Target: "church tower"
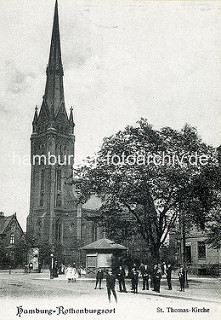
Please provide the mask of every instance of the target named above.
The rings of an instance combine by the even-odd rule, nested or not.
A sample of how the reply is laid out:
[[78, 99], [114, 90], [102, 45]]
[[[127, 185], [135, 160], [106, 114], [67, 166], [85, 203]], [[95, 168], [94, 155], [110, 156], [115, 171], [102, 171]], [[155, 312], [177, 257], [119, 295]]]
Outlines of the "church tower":
[[31, 173], [30, 210], [27, 220], [27, 238], [32, 241], [37, 246], [49, 246], [51, 250], [61, 262], [74, 259], [77, 260], [77, 255], [81, 233], [79, 221], [80, 217], [79, 209], [76, 204], [76, 199], [73, 194], [72, 186], [70, 183], [72, 176], [72, 172], [74, 157], [74, 127], [73, 112], [71, 107], [69, 117], [66, 113], [63, 83], [63, 69], [61, 55], [58, 9], [57, 0], [55, 4], [53, 26], [49, 57], [46, 73], [46, 84], [42, 104], [39, 113], [36, 106], [34, 117], [32, 124], [33, 129], [31, 137], [31, 160], [32, 158]]

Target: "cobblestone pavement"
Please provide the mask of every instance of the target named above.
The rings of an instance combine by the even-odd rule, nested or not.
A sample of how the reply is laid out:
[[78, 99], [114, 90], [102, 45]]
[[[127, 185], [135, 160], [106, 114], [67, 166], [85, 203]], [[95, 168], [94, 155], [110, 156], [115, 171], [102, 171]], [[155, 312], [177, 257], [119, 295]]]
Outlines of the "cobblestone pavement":
[[[152, 319], [185, 319], [190, 320], [203, 319], [218, 319], [220, 300], [220, 278], [211, 278], [189, 277], [189, 287], [184, 292], [180, 292], [177, 278], [172, 280], [173, 290], [167, 290], [166, 280], [164, 277], [161, 282], [161, 293], [156, 293], [151, 290], [142, 291], [142, 280], [140, 280], [138, 294], [134, 294], [130, 292], [130, 283], [128, 279], [126, 282], [128, 293], [121, 293], [117, 292], [118, 298], [118, 303], [108, 303], [105, 282], [103, 280], [103, 288], [94, 290], [94, 280], [90, 280], [85, 278], [79, 278], [76, 283], [68, 283], [64, 275], [60, 275], [57, 279], [49, 279], [49, 272], [26, 274], [12, 272], [11, 275], [6, 272], [0, 273], [0, 320], [8, 320], [18, 319], [21, 317], [31, 320], [38, 319], [48, 319], [49, 314], [38, 314], [35, 308], [45, 310], [49, 307], [54, 310], [51, 319], [73, 319], [86, 320], [86, 314], [74, 314], [63, 311], [75, 308], [100, 308], [115, 309], [115, 313], [109, 314], [101, 314], [98, 319], [105, 319], [122, 320], [131, 319], [135, 320]], [[35, 310], [36, 312], [32, 314], [21, 312], [20, 317], [17, 314], [19, 305], [25, 310]], [[98, 315], [90, 314], [89, 319], [97, 318]], [[118, 291], [118, 284], [116, 288]]]

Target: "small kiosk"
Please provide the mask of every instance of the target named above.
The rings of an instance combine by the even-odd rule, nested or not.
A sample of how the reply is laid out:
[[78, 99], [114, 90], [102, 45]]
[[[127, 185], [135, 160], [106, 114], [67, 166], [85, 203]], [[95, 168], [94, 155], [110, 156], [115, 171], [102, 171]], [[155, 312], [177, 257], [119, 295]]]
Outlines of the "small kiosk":
[[115, 255], [120, 255], [123, 251], [127, 250], [127, 248], [121, 245], [117, 244], [113, 241], [108, 239], [104, 236], [103, 238], [98, 240], [83, 247], [81, 249], [86, 251], [86, 272], [87, 270], [86, 276], [90, 277], [94, 277], [98, 268], [107, 269], [112, 267], [112, 257]]

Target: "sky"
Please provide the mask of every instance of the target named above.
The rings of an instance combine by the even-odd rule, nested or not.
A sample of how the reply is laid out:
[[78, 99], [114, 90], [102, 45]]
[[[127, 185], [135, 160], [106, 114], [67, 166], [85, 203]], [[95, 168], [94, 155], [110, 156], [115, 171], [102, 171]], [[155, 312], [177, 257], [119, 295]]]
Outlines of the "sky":
[[[203, 141], [216, 147], [221, 144], [221, 119], [220, 115], [221, 91], [221, 1], [183, 1], [91, 0], [58, 0], [59, 10], [61, 45], [64, 74], [65, 100], [67, 112], [73, 105], [76, 128], [75, 163], [79, 164], [85, 157], [98, 151], [104, 137], [109, 136], [129, 125], [134, 125], [142, 116], [156, 129], [168, 126], [180, 130], [187, 122], [196, 128]], [[35, 105], [40, 107], [44, 90], [46, 77], [45, 72], [48, 60], [53, 20], [54, 0], [0, 0], [0, 148], [0, 210], [9, 216], [15, 212], [24, 231], [29, 210], [30, 182], [30, 165], [19, 165], [16, 156], [21, 158], [30, 154], [30, 138]]]

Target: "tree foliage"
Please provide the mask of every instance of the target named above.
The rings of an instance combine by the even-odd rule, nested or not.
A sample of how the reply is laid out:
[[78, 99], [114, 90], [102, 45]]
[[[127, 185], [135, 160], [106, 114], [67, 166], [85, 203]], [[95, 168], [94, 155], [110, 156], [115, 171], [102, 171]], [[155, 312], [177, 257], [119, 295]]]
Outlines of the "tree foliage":
[[220, 213], [221, 211], [221, 207], [219, 206], [210, 212], [207, 225], [206, 227], [207, 241], [207, 242], [212, 248], [217, 249], [221, 249], [221, 217]]
[[214, 148], [202, 142], [195, 128], [185, 125], [181, 131], [174, 130], [168, 127], [158, 130], [154, 130], [145, 119], [141, 119], [136, 126], [128, 126], [122, 131], [105, 139], [96, 159], [88, 158], [86, 164], [76, 170], [74, 175], [79, 178], [74, 182], [80, 189], [80, 201], [86, 201], [91, 194], [96, 194], [103, 198], [103, 205], [101, 209], [104, 219], [107, 224], [111, 221], [116, 225], [122, 221], [122, 217], [133, 225], [133, 229], [141, 235], [155, 260], [159, 260], [159, 249], [164, 244], [170, 230], [182, 210], [188, 217], [187, 221], [192, 221], [204, 227], [207, 215], [217, 201], [217, 177], [219, 170], [217, 158]]

